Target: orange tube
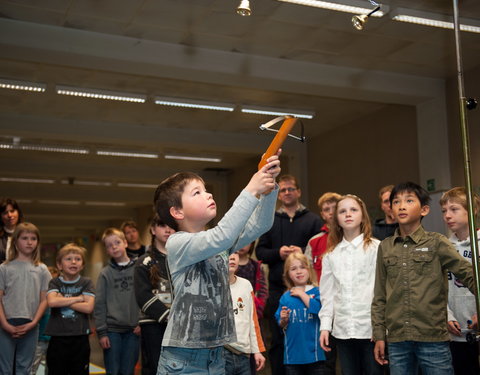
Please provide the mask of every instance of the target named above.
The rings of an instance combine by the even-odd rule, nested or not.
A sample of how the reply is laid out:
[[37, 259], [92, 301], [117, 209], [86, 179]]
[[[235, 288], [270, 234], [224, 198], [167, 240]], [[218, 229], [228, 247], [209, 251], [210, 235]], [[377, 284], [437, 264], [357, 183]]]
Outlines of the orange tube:
[[272, 156], [276, 154], [284, 142], [291, 130], [298, 120], [298, 119], [291, 117], [285, 119], [278, 132], [272, 141], [262, 158], [258, 165], [258, 169], [260, 169], [267, 163], [267, 159]]

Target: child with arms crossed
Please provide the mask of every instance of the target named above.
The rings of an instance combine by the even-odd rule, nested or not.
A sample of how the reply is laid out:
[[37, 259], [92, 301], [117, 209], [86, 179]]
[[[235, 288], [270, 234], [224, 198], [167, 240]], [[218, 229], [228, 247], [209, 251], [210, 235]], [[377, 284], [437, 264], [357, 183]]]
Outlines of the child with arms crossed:
[[105, 366], [108, 374], [115, 375], [132, 374], [139, 355], [139, 341], [140, 329], [138, 325], [139, 309], [135, 299], [134, 288], [134, 269], [135, 261], [129, 258], [126, 250], [128, 245], [123, 232], [116, 228], [107, 228], [101, 238], [106, 250], [111, 259], [108, 265], [102, 269], [97, 281], [97, 293], [94, 311], [95, 322], [100, 345], [103, 349]]
[[51, 315], [46, 327], [46, 334], [51, 336], [47, 351], [47, 366], [49, 375], [89, 375], [90, 346], [88, 337], [90, 333], [89, 314], [93, 311], [95, 297], [93, 285], [90, 279], [79, 275], [85, 264], [86, 249], [75, 244], [70, 243], [61, 248], [57, 254], [56, 261], [58, 270], [61, 271], [61, 276], [54, 278], [50, 282], [47, 298], [48, 303], [51, 309]]
[[[447, 330], [447, 270], [453, 272], [473, 293], [474, 283], [471, 264], [456, 252], [455, 248], [446, 237], [438, 233], [425, 231], [421, 225], [421, 219], [429, 213], [429, 194], [420, 186], [411, 182], [396, 184], [389, 197], [393, 214], [399, 225], [394, 235], [382, 241], [378, 250], [374, 295], [372, 311], [373, 338], [376, 342], [374, 352], [376, 361], [381, 364], [389, 363], [391, 375], [414, 374], [418, 363], [423, 374], [448, 375], [453, 374], [453, 370], [449, 343], [450, 337]], [[389, 360], [385, 358], [385, 340], [388, 340]]]
[[239, 257], [238, 253], [230, 254], [229, 261], [229, 277], [235, 323], [235, 329], [237, 337], [237, 342], [225, 345], [226, 375], [251, 375], [250, 358], [251, 354], [255, 363], [255, 371], [259, 371], [265, 366], [265, 357], [261, 354], [265, 349], [260, 330], [254, 302], [254, 293], [251, 284], [248, 280], [235, 275], [239, 265]]
[[288, 290], [281, 296], [275, 316], [278, 323], [285, 333], [284, 357], [285, 370], [287, 375], [323, 375], [327, 373], [325, 362], [325, 355], [319, 344], [319, 333], [320, 323], [318, 315], [321, 306], [318, 286], [316, 282], [315, 273], [307, 257], [301, 253], [292, 253], [285, 259], [283, 277]]
[[379, 241], [371, 237], [371, 224], [364, 202], [358, 197], [354, 195], [344, 195], [337, 203], [334, 219], [328, 238], [327, 252], [323, 259], [322, 272], [320, 287], [322, 306], [319, 316], [321, 321], [321, 335], [320, 340], [322, 348], [326, 351], [330, 351], [329, 344], [330, 332], [335, 338], [343, 374], [348, 375], [355, 375], [364, 373], [372, 375], [383, 374], [383, 370], [375, 360], [373, 356], [373, 351], [371, 319], [371, 303], [373, 296], [377, 250]]
[[172, 306], [164, 338], [157, 375], [184, 373], [206, 374], [211, 373], [223, 374], [225, 370], [223, 346], [236, 341], [228, 274], [228, 260], [229, 254], [250, 243], [271, 227], [278, 188], [274, 180], [280, 171], [280, 162], [277, 154], [269, 158], [267, 164], [255, 173], [248, 184], [216, 227], [205, 231], [205, 227], [216, 215], [216, 205], [211, 194], [206, 191], [204, 182], [198, 175], [188, 172], [178, 173], [164, 180], [158, 187], [155, 193], [155, 206], [162, 221], [177, 231], [167, 240], [168, 260], [175, 296]]
[[[472, 327], [466, 322], [477, 320], [476, 313], [475, 296], [450, 272], [448, 272], [448, 329], [450, 333], [450, 346], [455, 374], [460, 375], [476, 375], [480, 373], [479, 358], [479, 349], [478, 345], [472, 344], [466, 342], [466, 334]], [[456, 187], [444, 193], [439, 202], [441, 206], [444, 221], [452, 232], [450, 240], [456, 248], [458, 253], [469, 262], [472, 263], [472, 254], [470, 245], [469, 228], [466, 193], [464, 187]], [[480, 199], [475, 193], [473, 198], [475, 217], [480, 206]], [[480, 236], [480, 230], [476, 235]]]
[[38, 228], [30, 223], [25, 222], [17, 225], [13, 234], [6, 261], [0, 267], [0, 374], [30, 375], [38, 337], [38, 323], [44, 313], [47, 306], [46, 294], [51, 276], [46, 265], [40, 262], [40, 237]]
[[172, 299], [170, 277], [166, 261], [167, 252], [165, 246], [167, 240], [175, 231], [161, 221], [157, 213], [153, 219], [150, 227], [150, 231], [152, 235], [152, 244], [145, 254], [140, 257], [135, 266], [135, 273], [134, 282], [136, 299], [141, 311], [139, 323], [141, 328], [142, 375], [156, 375], [163, 337], [165, 332]]

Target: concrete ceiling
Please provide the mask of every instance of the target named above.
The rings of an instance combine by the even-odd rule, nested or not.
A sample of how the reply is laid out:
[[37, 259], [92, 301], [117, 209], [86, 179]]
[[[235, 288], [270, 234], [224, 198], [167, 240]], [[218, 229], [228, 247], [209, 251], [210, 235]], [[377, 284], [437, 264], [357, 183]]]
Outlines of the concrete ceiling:
[[[52, 241], [87, 235], [124, 218], [135, 217], [139, 208], [150, 205], [153, 187], [119, 187], [117, 183], [155, 184], [174, 171], [187, 169], [213, 175], [218, 173], [202, 171], [209, 167], [219, 171], [235, 169], [253, 163], [269, 143], [272, 135], [259, 132], [258, 126], [272, 117], [241, 113], [239, 107], [245, 104], [314, 111], [314, 120], [304, 120], [307, 139], [350, 123], [392, 104], [415, 105], [429, 97], [433, 90], [455, 74], [453, 31], [394, 22], [387, 16], [370, 19], [362, 33], [352, 28], [350, 14], [288, 4], [274, 0], [251, 0], [252, 17], [240, 17], [234, 13], [238, 0], [43, 0], [0, 1], [0, 78], [47, 83], [46, 93], [32, 93], [0, 89], [0, 141], [86, 147], [93, 152], [99, 148], [160, 153], [160, 159], [140, 159], [0, 149], [2, 178], [50, 178], [54, 183], [26, 183], [0, 182], [0, 196], [11, 196], [20, 200], [29, 220], [36, 222]], [[146, 104], [127, 103], [56, 95], [55, 85], [64, 85], [147, 94]], [[156, 95], [233, 103], [237, 106], [233, 113], [166, 107], [153, 104]], [[383, 2], [392, 11], [398, 6], [451, 16], [451, 4], [446, 1], [390, 1]], [[462, 33], [464, 69], [480, 67], [480, 34]], [[162, 157], [167, 151], [222, 157], [221, 163], [167, 161]], [[465, 0], [460, 3], [462, 17], [480, 20], [479, 0]], [[102, 182], [110, 186], [77, 185], [77, 181]], [[105, 206], [85, 202], [109, 202], [115, 205]]]

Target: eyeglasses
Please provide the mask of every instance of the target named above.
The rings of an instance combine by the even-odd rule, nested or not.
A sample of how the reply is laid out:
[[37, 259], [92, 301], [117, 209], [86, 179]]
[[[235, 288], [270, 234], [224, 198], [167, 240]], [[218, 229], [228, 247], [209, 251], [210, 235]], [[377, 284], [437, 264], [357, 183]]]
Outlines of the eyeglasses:
[[290, 187], [288, 188], [283, 188], [279, 190], [280, 193], [293, 192], [297, 190], [297, 188]]

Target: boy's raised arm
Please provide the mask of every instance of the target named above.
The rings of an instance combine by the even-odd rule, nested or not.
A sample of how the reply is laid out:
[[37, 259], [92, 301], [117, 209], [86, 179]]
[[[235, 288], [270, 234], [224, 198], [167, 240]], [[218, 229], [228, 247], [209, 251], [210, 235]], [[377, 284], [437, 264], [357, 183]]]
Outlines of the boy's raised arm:
[[[223, 251], [231, 250], [235, 248], [240, 248], [256, 239], [260, 234], [268, 229], [273, 221], [273, 209], [277, 194], [271, 193], [258, 199], [256, 196], [275, 188], [275, 177], [280, 171], [278, 155], [270, 157], [267, 164], [254, 174], [247, 186], [237, 198], [230, 209], [220, 221], [217, 226], [209, 230], [196, 233], [178, 232], [170, 237], [167, 244], [169, 266], [172, 273], [179, 269], [209, 258]], [[264, 200], [274, 203], [267, 205], [262, 204], [259, 211], [255, 213], [255, 208]], [[260, 220], [257, 216], [261, 216], [267, 220]], [[254, 213], [256, 218], [250, 219]]]

